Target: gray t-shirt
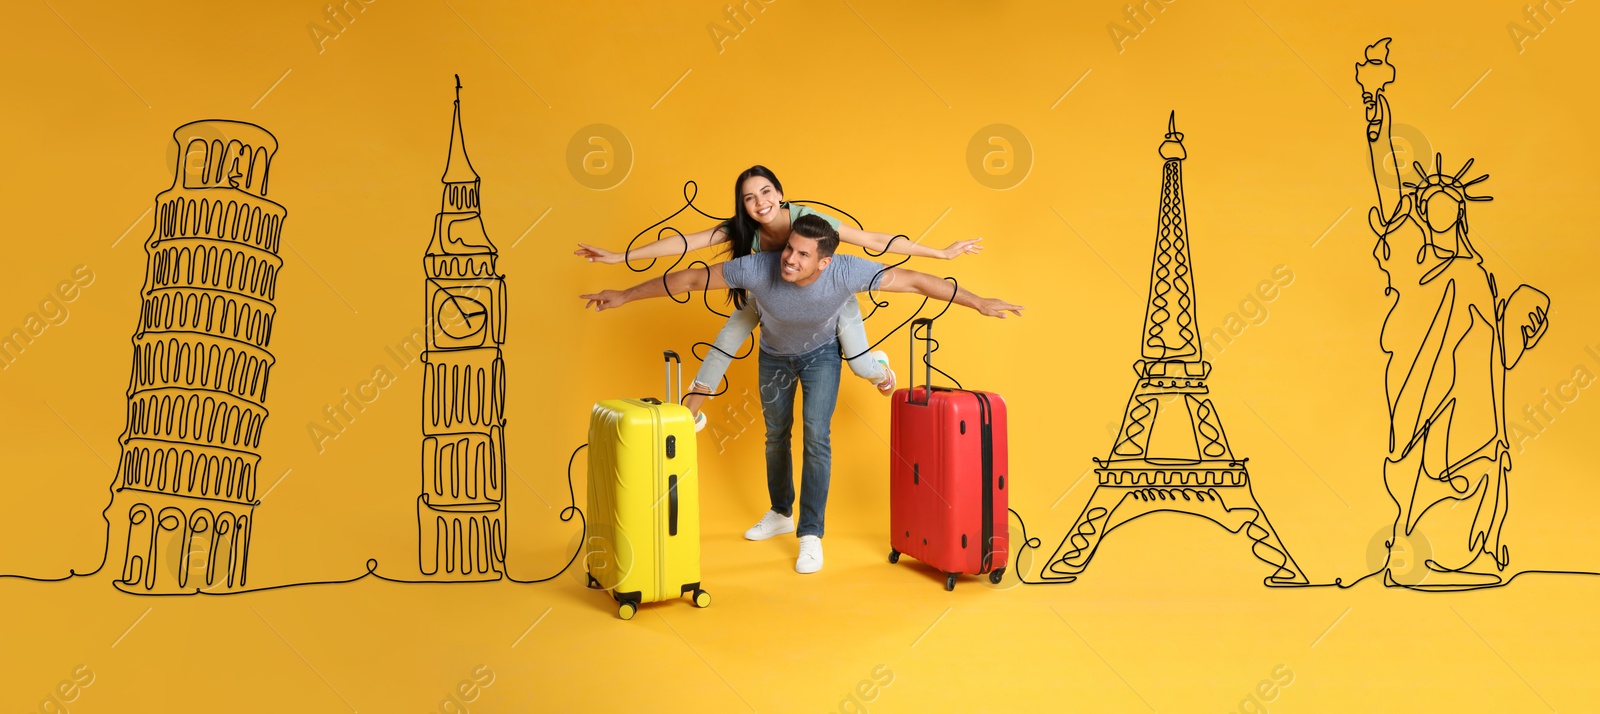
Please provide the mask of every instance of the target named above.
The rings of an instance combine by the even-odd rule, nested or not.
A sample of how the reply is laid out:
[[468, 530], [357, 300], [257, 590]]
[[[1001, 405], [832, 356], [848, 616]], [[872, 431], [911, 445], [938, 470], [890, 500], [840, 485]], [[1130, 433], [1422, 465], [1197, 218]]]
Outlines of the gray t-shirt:
[[885, 266], [876, 262], [848, 255], [835, 255], [811, 285], [800, 286], [784, 281], [780, 275], [782, 254], [773, 251], [737, 258], [723, 263], [723, 275], [728, 287], [745, 289], [759, 310], [761, 330], [760, 349], [768, 354], [789, 356], [805, 354], [835, 340], [837, 316], [843, 306], [857, 294], [875, 288], [876, 278]]

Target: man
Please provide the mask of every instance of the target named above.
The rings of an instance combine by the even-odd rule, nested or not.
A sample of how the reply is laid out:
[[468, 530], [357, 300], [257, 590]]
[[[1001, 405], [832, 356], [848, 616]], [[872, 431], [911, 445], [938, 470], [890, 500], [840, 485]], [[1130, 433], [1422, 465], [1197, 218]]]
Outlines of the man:
[[609, 290], [580, 297], [598, 311], [618, 307], [633, 301], [689, 291], [740, 288], [759, 306], [761, 331], [758, 367], [766, 433], [767, 476], [771, 510], [744, 535], [754, 541], [796, 531], [792, 508], [795, 498], [790, 447], [796, 384], [803, 388], [804, 452], [796, 572], [816, 573], [823, 564], [821, 541], [831, 468], [830, 424], [837, 398], [841, 371], [835, 328], [837, 312], [858, 293], [870, 290], [917, 293], [969, 307], [985, 315], [1004, 318], [1007, 311], [1020, 315], [1023, 307], [957, 289], [933, 275], [897, 268], [884, 269], [881, 264], [852, 256], [834, 256], [839, 240], [838, 232], [819, 216], [804, 216], [794, 221], [790, 240], [781, 253], [762, 253], [738, 258], [701, 270], [680, 270], [622, 291]]

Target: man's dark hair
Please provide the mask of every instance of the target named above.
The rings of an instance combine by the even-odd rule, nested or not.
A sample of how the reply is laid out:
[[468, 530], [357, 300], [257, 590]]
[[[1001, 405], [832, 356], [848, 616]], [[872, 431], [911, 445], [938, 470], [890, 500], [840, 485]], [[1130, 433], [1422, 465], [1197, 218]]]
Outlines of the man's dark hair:
[[793, 222], [792, 231], [804, 237], [817, 240], [818, 246], [819, 258], [832, 257], [840, 241], [839, 234], [826, 220], [815, 214], [808, 214], [798, 218]]

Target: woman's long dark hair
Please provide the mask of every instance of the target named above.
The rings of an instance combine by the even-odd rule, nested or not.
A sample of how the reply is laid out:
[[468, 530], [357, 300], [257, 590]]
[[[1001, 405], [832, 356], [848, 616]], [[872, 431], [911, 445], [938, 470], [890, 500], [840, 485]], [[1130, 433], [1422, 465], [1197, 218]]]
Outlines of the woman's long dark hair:
[[[729, 249], [729, 259], [750, 255], [754, 252], [759, 235], [759, 225], [745, 210], [742, 197], [742, 186], [747, 179], [758, 176], [768, 179], [780, 194], [783, 192], [781, 182], [771, 170], [761, 165], [755, 165], [740, 173], [735, 183], [735, 207], [731, 218], [721, 224], [720, 229], [724, 231], [728, 237]], [[744, 289], [729, 289], [729, 299], [736, 308], [743, 308], [747, 300]]]

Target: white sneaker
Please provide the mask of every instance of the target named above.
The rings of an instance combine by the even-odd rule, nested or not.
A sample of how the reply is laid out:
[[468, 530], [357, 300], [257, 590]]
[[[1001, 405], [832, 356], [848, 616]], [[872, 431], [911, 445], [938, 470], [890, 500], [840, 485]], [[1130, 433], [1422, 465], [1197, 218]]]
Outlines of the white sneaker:
[[893, 394], [896, 387], [896, 380], [895, 373], [889, 367], [889, 357], [884, 351], [875, 351], [869, 354], [872, 357], [883, 366], [885, 373], [884, 379], [875, 385], [880, 392], [886, 396]]
[[807, 535], [799, 537], [799, 554], [796, 561], [795, 567], [796, 573], [807, 574], [818, 572], [823, 567], [823, 552], [821, 539], [817, 536]]
[[748, 540], [756, 541], [764, 540], [777, 535], [795, 532], [795, 524], [793, 516], [783, 516], [773, 511], [769, 510], [760, 521], [745, 532], [744, 537]]

